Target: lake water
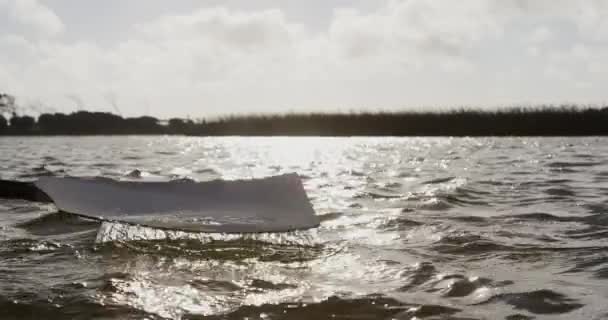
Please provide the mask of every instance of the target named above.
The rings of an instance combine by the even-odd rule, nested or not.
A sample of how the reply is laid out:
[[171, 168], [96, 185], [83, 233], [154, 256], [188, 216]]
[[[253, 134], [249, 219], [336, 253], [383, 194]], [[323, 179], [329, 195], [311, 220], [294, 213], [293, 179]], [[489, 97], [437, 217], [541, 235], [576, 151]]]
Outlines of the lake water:
[[149, 137], [0, 137], [0, 179], [34, 180], [43, 175], [103, 176], [122, 179], [135, 170], [140, 170], [144, 178], [158, 176], [199, 180], [248, 178], [295, 172], [303, 176], [305, 188], [322, 223], [316, 230], [277, 234], [239, 236], [171, 233], [83, 220], [56, 213], [53, 205], [0, 199], [0, 319], [328, 319], [608, 319], [608, 138], [212, 138], [155, 136]]

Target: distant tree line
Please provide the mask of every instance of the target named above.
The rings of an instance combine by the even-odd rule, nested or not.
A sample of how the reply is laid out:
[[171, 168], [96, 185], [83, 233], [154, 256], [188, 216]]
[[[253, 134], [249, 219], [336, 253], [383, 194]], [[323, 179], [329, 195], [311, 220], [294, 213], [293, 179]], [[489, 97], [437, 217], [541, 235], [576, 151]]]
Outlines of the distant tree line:
[[25, 115], [21, 116], [14, 114], [8, 120], [0, 114], [0, 134], [11, 135], [115, 135], [138, 134], [144, 135], [149, 134], [191, 134], [196, 125], [192, 120], [178, 119], [179, 118], [171, 119], [165, 123], [156, 118], [148, 116], [129, 118], [125, 118], [111, 113], [103, 112], [97, 112], [80, 111], [69, 114], [58, 113], [50, 114], [42, 114], [36, 119], [33, 117]]
[[203, 126], [195, 125], [194, 135], [295, 135], [344, 136], [518, 136], [608, 135], [608, 108], [582, 108], [574, 106], [511, 108], [493, 111], [484, 111], [468, 109], [462, 109], [445, 112], [360, 113], [343, 114], [326, 114], [320, 113], [302, 114], [243, 116], [232, 116], [219, 119]]
[[303, 135], [316, 136], [497, 136], [526, 135], [541, 136], [608, 135], [608, 106], [601, 109], [570, 106], [552, 107], [552, 106], [531, 108], [513, 108], [491, 111], [464, 109], [442, 112], [363, 113], [337, 114], [314, 113], [308, 114], [258, 115], [231, 116], [217, 119], [211, 121], [195, 121], [176, 118], [164, 121], [149, 116], [126, 118], [110, 113], [81, 111], [69, 114], [56, 113], [40, 115], [37, 119], [28, 115], [19, 116], [13, 112], [9, 120], [0, 114], [0, 134], [9, 135], [112, 135], [135, 134], [165, 134], [211, 136], [229, 135], [262, 136], [282, 135], [299, 136]]

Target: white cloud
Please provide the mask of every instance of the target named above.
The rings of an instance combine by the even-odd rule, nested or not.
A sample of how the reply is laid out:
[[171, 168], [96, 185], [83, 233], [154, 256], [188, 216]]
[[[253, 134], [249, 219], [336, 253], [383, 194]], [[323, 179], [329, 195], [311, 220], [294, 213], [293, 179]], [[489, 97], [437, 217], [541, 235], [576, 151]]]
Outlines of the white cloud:
[[[578, 2], [578, 7], [570, 1], [471, 0], [455, 1], [425, 0], [392, 0], [375, 11], [362, 11], [355, 8], [336, 9], [326, 30], [317, 31], [307, 25], [290, 20], [281, 9], [242, 11], [223, 8], [201, 8], [186, 14], [170, 14], [148, 21], [139, 21], [126, 38], [107, 47], [88, 41], [70, 41], [30, 36], [25, 33], [0, 35], [0, 89], [12, 92], [31, 100], [41, 100], [56, 106], [72, 106], [74, 101], [66, 96], [77, 96], [91, 106], [105, 106], [104, 110], [111, 111], [107, 98], [108, 94], [114, 95], [119, 106], [126, 114], [139, 114], [147, 110], [159, 116], [196, 116], [242, 112], [302, 110], [355, 109], [360, 107], [383, 108], [423, 105], [488, 105], [516, 103], [521, 101], [550, 102], [572, 101], [578, 99], [601, 101], [607, 97], [594, 83], [608, 80], [603, 61], [608, 57], [608, 43], [597, 40], [608, 14], [603, 1]], [[22, 16], [20, 23], [49, 31], [46, 35], [58, 34], [64, 28], [60, 19], [49, 9], [31, 1], [12, 2], [15, 17]], [[24, 12], [39, 12], [30, 17]], [[585, 88], [585, 96], [581, 96], [580, 88]], [[566, 35], [562, 30], [574, 30]]]
[[466, 50], [472, 48], [481, 40], [489, 36], [495, 36], [500, 33], [500, 26], [497, 22], [497, 18], [488, 13], [487, 1], [477, 1], [451, 2], [432, 0], [410, 0], [408, 1], [390, 1], [387, 6], [374, 13], [361, 13], [354, 10], [340, 10], [336, 12], [329, 30], [330, 39], [346, 57], [353, 58], [371, 56], [391, 56], [411, 65], [419, 65], [425, 62], [437, 62], [428, 58], [439, 58], [453, 61], [455, 57], [463, 56]]
[[187, 15], [166, 16], [154, 21], [138, 25], [138, 30], [152, 38], [158, 38], [166, 40], [186, 41], [199, 40], [199, 41], [241, 50], [262, 49], [271, 49], [277, 46], [283, 46], [290, 41], [292, 34], [297, 33], [298, 26], [286, 22], [282, 12], [276, 9], [247, 13], [229, 11], [224, 8], [213, 8], [209, 9], [201, 9]]
[[0, 8], [4, 6], [7, 9], [8, 17], [13, 21], [38, 35], [53, 36], [61, 33], [64, 29], [64, 25], [59, 17], [51, 9], [35, 0], [4, 0], [0, 2]]
[[540, 26], [533, 30], [533, 32], [528, 36], [527, 40], [532, 43], [536, 44], [540, 44], [545, 43], [553, 39], [554, 37], [554, 33], [546, 26]]

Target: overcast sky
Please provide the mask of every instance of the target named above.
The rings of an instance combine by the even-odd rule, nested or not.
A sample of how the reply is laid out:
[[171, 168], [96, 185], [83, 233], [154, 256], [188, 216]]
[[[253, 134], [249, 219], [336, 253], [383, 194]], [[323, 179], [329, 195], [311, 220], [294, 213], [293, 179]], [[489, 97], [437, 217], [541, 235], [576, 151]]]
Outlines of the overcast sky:
[[120, 112], [126, 116], [149, 114], [160, 117], [181, 116], [199, 117], [236, 113], [311, 111], [389, 110], [472, 105], [480, 108], [526, 103], [605, 103], [608, 99], [608, 0], [421, 0], [386, 1], [358, 0], [233, 0], [223, 1], [173, 0], [116, 0], [94, 1], [64, 0], [0, 0], [0, 90], [16, 95], [20, 104], [45, 111], [71, 112], [81, 107], [91, 110]]

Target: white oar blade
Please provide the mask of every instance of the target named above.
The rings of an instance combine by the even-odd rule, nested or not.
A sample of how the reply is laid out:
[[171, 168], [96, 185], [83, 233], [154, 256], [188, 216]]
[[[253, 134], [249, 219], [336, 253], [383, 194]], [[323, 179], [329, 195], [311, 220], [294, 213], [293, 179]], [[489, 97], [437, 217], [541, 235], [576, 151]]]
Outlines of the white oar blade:
[[152, 227], [199, 232], [279, 232], [317, 227], [319, 222], [297, 174], [286, 174], [262, 179], [226, 181], [218, 180], [203, 182], [182, 181], [154, 182], [117, 181], [104, 178], [67, 178], [43, 177], [34, 184], [51, 198], [59, 210], [101, 220], [122, 222]]

